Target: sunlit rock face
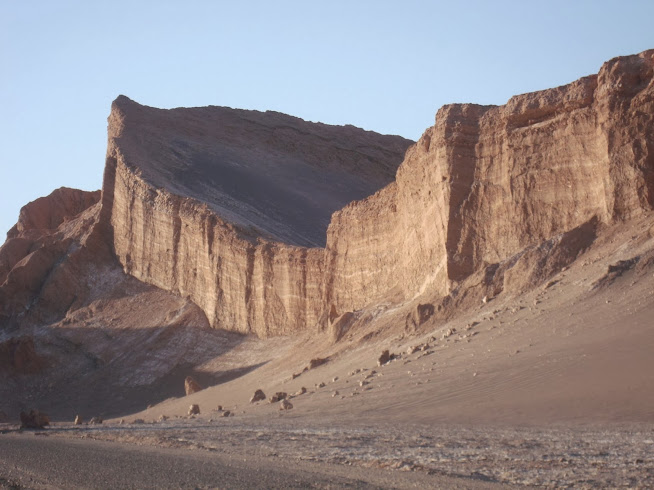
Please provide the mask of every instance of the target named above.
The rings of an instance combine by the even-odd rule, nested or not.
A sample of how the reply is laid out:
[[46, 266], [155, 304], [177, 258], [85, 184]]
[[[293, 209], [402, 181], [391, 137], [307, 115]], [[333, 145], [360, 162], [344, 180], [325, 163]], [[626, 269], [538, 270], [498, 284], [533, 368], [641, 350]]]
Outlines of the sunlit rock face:
[[[552, 271], [573, 259], [602, 224], [633, 218], [654, 207], [654, 50], [605, 62], [599, 73], [561, 87], [513, 97], [504, 106], [448, 105], [437, 111], [435, 123], [415, 144], [401, 137], [380, 135], [349, 126], [340, 127], [308, 122], [282, 114], [215, 107], [163, 110], [142, 106], [122, 96], [113, 103], [109, 119], [109, 137], [102, 195], [64, 188], [25, 207], [0, 252], [0, 326], [59, 321], [111, 288], [112, 277], [137, 279], [200, 308], [193, 314], [212, 327], [263, 336], [282, 335], [323, 327], [349, 313], [377, 305], [420, 304], [457, 293], [490, 270], [504, 273], [503, 283], [521, 287], [540, 270]], [[557, 257], [546, 264], [551, 249]]]

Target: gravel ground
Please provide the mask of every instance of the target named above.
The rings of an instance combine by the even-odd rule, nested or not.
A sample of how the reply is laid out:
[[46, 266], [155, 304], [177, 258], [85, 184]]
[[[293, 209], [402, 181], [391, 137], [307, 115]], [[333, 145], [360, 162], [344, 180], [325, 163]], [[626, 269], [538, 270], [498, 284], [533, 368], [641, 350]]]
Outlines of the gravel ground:
[[654, 488], [654, 427], [643, 425], [610, 429], [553, 427], [545, 428], [518, 428], [435, 426], [356, 426], [338, 427], [305, 423], [300, 420], [286, 421], [281, 419], [262, 422], [229, 417], [214, 419], [174, 419], [159, 423], [122, 425], [84, 426], [57, 426], [42, 432], [54, 436], [87, 438], [161, 447], [199, 449], [211, 452], [246, 455], [289, 461], [306, 461], [372, 468], [387, 468], [402, 472], [412, 472], [462, 479], [472, 484], [482, 482], [513, 486], [540, 486], [552, 488]]

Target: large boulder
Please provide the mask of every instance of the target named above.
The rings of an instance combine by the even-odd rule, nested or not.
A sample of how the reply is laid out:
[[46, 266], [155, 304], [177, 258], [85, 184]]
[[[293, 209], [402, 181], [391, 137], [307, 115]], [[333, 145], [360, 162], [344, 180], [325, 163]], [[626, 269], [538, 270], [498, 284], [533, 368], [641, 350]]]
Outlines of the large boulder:
[[250, 400], [250, 403], [255, 403], [259, 401], [262, 401], [266, 399], [266, 395], [265, 394], [261, 389], [257, 389], [253, 395]]
[[187, 376], [185, 379], [185, 392], [187, 396], [200, 391], [204, 388], [193, 378], [191, 376]]

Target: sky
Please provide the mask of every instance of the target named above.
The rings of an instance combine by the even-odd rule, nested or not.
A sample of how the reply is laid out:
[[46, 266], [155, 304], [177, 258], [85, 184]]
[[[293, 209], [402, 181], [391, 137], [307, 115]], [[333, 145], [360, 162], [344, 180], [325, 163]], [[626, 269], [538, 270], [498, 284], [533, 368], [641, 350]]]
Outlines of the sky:
[[654, 0], [480, 1], [340, 1], [220, 1], [78, 1], [0, 0], [0, 237], [16, 222], [21, 206], [62, 186], [93, 190], [101, 188], [106, 146], [106, 121], [112, 101], [121, 93], [143, 104], [164, 108], [214, 105], [248, 109], [281, 111], [308, 120], [334, 124], [351, 124], [382, 133], [395, 134], [417, 140], [443, 104], [458, 102], [503, 104], [513, 95], [558, 86], [599, 71], [602, 63], [614, 57], [654, 48]]

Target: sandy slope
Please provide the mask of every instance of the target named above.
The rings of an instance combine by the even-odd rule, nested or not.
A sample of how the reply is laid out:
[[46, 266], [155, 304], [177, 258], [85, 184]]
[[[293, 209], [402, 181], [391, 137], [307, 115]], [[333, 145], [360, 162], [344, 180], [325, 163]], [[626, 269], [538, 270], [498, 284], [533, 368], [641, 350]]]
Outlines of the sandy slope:
[[[426, 324], [416, 336], [403, 333], [402, 309], [390, 309], [381, 313], [376, 325], [384, 334], [359, 332], [354, 339], [324, 348], [328, 340], [321, 336], [299, 339], [249, 340], [202, 367], [215, 372], [238, 358], [243, 365], [254, 365], [274, 351], [276, 359], [242, 377], [188, 397], [172, 399], [136, 416], [153, 420], [161, 414], [184, 415], [190, 403], [198, 403], [206, 412], [220, 405], [236, 411], [238, 417], [277, 417], [278, 405], [247, 403], [255, 388], [262, 388], [269, 396], [280, 390], [292, 394], [304, 385], [309, 393], [293, 399], [294, 409], [284, 416], [357, 421], [440, 422], [498, 424], [603, 423], [654, 422], [654, 266], [634, 268], [604, 287], [593, 287], [606, 274], [608, 265], [640, 255], [654, 248], [654, 241], [648, 228], [650, 217], [638, 221], [614, 227], [571, 267], [555, 277], [550, 287], [542, 287], [515, 298], [497, 298], [465, 316], [443, 324]], [[290, 381], [291, 373], [299, 373], [311, 358], [332, 354], [329, 362]], [[384, 347], [403, 356], [380, 369], [375, 360]], [[428, 343], [428, 350], [406, 355], [407, 347]], [[443, 340], [442, 333], [451, 327], [457, 332]], [[358, 384], [375, 370], [365, 387]], [[365, 370], [357, 375], [350, 375], [356, 368]], [[327, 383], [325, 388], [314, 388], [320, 382]]]

